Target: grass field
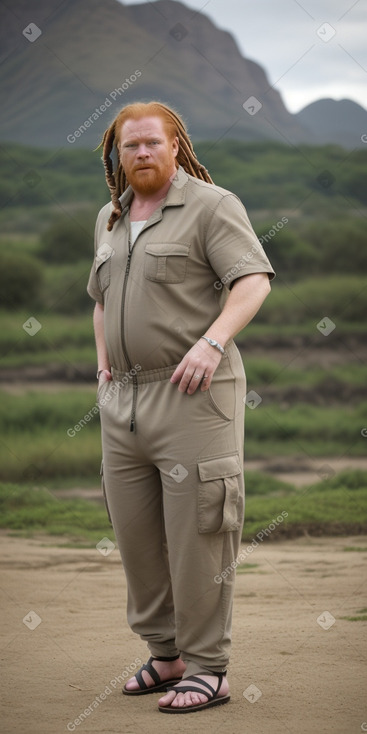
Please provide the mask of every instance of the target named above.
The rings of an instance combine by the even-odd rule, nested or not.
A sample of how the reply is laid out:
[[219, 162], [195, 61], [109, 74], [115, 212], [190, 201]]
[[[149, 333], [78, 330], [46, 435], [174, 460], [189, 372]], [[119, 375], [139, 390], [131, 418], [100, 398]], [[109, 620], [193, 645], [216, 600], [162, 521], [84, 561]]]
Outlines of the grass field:
[[[23, 481], [30, 477], [43, 479], [74, 477], [97, 477], [101, 458], [99, 415], [95, 405], [95, 387], [83, 387], [73, 386], [56, 392], [42, 388], [15, 395], [3, 390], [0, 394], [0, 427], [2, 438], [0, 445], [0, 479], [4, 481]], [[255, 383], [263, 397], [263, 402], [254, 410], [246, 409], [246, 459], [256, 459], [264, 456], [273, 457], [307, 457], [338, 456], [346, 453], [351, 456], [365, 456], [366, 440], [361, 432], [367, 425], [367, 405], [361, 404], [343, 406], [324, 406], [301, 403], [283, 407], [266, 401], [266, 386], [260, 387]]]
[[[2, 526], [18, 532], [46, 532], [83, 537], [89, 542], [111, 532], [103, 508], [81, 500], [57, 499], [48, 491], [62, 487], [97, 486], [101, 457], [100, 429], [94, 378], [96, 359], [91, 315], [93, 306], [86, 313], [76, 309], [77, 316], [54, 313], [51, 298], [49, 311], [2, 311], [0, 336], [2, 388], [0, 392], [0, 481], [7, 482]], [[246, 409], [246, 461], [270, 459], [286, 464], [299, 460], [322, 462], [323, 457], [365, 457], [367, 417], [365, 351], [364, 343], [367, 279], [359, 276], [334, 276], [326, 281], [316, 278], [290, 286], [279, 281], [257, 317], [236, 339], [243, 355], [247, 379], [247, 389], [257, 391], [262, 401], [255, 410]], [[292, 537], [303, 532], [336, 534], [362, 531], [366, 508], [367, 481], [359, 477], [359, 488], [351, 488], [349, 475], [339, 476], [337, 486], [321, 482], [301, 491], [268, 475], [250, 474], [246, 475], [247, 502], [244, 540], [251, 539], [283, 511], [289, 514], [271, 535]], [[51, 294], [57, 298], [72, 274], [70, 269], [60, 270], [60, 282], [56, 276], [56, 269], [50, 268], [47, 276]], [[317, 324], [327, 314], [337, 325], [327, 340], [318, 330]], [[39, 327], [32, 337], [25, 326], [33, 316]], [[31, 382], [30, 369], [38, 371], [38, 382]], [[80, 264], [76, 281], [87, 268]], [[29, 249], [34, 248], [34, 240], [29, 239]]]
[[[246, 475], [247, 492], [243, 540], [261, 542], [268, 539], [274, 540], [286, 537], [296, 537], [307, 533], [313, 535], [341, 535], [367, 533], [367, 471], [355, 471], [341, 473], [331, 478], [300, 490], [260, 473], [250, 473]], [[29, 536], [39, 533], [55, 536], [65, 535], [68, 543], [70, 539], [87, 541], [93, 546], [103, 537], [115, 538], [104, 509], [101, 505], [81, 499], [67, 499], [61, 501], [55, 498], [47, 488], [38, 485], [2, 483], [0, 487], [0, 527], [10, 529], [12, 533]]]
[[[306, 149], [318, 170], [332, 170], [343, 161], [344, 178], [338, 175], [332, 188], [324, 189], [309, 175], [308, 164], [295, 165], [292, 148], [267, 143], [239, 146], [228, 141], [210, 153], [207, 164], [217, 182], [241, 195], [277, 274], [271, 292], [252, 323], [235, 337], [245, 364], [248, 391], [253, 389], [262, 399], [256, 409], [245, 409], [245, 460], [259, 462], [263, 470], [276, 466], [319, 465], [345, 456], [349, 461], [366, 456], [367, 438], [366, 341], [367, 281], [365, 265], [366, 201], [360, 169], [362, 150], [348, 157], [335, 146]], [[19, 183], [8, 174], [9, 159], [5, 158], [2, 182], [4, 196], [15, 205], [0, 212], [1, 297], [0, 362], [0, 440], [1, 526], [18, 533], [47, 533], [67, 536], [91, 544], [112, 532], [102, 505], [80, 499], [55, 497], [54, 491], [98, 486], [101, 457], [100, 425], [96, 402], [96, 357], [92, 323], [93, 302], [85, 292], [92, 260], [94, 219], [98, 209], [108, 198], [98, 157], [83, 152], [54, 161], [46, 173], [56, 204], [51, 206], [42, 185], [26, 192], [22, 205], [15, 196]], [[284, 511], [287, 515], [269, 535], [270, 539], [303, 534], [361, 533], [366, 512], [367, 476], [353, 470], [300, 489], [269, 474], [246, 472], [246, 520], [243, 539], [250, 541]], [[28, 169], [48, 153], [15, 147]], [[335, 326], [327, 337], [318, 326], [327, 317]], [[39, 277], [39, 286], [32, 291], [32, 269]], [[287, 225], [273, 232], [273, 223], [282, 218]], [[86, 201], [79, 200], [83, 190]]]

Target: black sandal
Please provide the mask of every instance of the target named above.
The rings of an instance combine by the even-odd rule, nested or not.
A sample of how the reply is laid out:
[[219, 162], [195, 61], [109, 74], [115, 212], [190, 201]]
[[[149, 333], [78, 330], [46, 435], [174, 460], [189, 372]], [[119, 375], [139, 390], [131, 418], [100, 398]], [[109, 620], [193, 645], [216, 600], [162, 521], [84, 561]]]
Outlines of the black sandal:
[[[153, 660], [164, 661], [172, 661], [177, 660], [180, 656], [178, 655], [174, 657], [150, 657], [147, 663], [140, 668], [135, 675], [140, 688], [131, 690], [126, 688], [126, 684], [123, 686], [122, 693], [126, 695], [144, 695], [161, 691], [165, 691], [167, 686], [177, 683], [182, 679], [181, 677], [167, 680], [162, 682], [158, 673], [152, 665]], [[144, 680], [142, 674], [143, 670], [147, 671], [155, 683], [153, 686], [148, 686]]]
[[[227, 671], [220, 673], [209, 673], [218, 676], [218, 685], [216, 690], [208, 683], [197, 676], [192, 675], [182, 679], [183, 682], [190, 681], [198, 682], [207, 688], [209, 692], [208, 693], [197, 686], [193, 685], [177, 686], [167, 686], [167, 692], [173, 689], [176, 693], [195, 692], [201, 693], [208, 697], [207, 702], [185, 707], [158, 706], [159, 711], [163, 713], [176, 714], [195, 712], [201, 710], [224, 704], [230, 700], [230, 695], [222, 696], [218, 697], [218, 691], [219, 691], [224, 677]], [[207, 671], [205, 674], [208, 675]]]

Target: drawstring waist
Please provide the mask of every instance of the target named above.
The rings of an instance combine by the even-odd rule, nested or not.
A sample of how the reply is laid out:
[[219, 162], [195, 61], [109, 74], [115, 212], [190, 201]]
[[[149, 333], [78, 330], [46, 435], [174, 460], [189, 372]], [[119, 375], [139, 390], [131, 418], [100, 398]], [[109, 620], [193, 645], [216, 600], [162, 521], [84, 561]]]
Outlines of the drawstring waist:
[[144, 371], [134, 368], [128, 372], [129, 371], [120, 371], [113, 367], [111, 367], [111, 373], [114, 381], [122, 381], [126, 384], [135, 382], [141, 384], [165, 380], [171, 377], [178, 365], [177, 364], [166, 367], [158, 368]]
[[171, 365], [171, 366], [153, 369], [144, 371], [133, 368], [129, 371], [121, 371], [111, 366], [111, 372], [113, 379], [113, 381], [120, 382], [125, 386], [131, 383], [133, 388], [132, 405], [130, 420], [130, 432], [136, 432], [136, 411], [138, 391], [139, 384], [149, 383], [169, 379], [176, 369], [177, 365]]

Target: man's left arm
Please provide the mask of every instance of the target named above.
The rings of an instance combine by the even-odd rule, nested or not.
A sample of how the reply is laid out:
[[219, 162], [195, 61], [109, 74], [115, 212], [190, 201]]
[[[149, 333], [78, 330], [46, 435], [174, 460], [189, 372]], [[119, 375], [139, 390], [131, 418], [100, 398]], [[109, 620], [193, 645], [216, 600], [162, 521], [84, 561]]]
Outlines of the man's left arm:
[[[259, 272], [240, 277], [235, 280], [226, 302], [220, 315], [206, 331], [205, 336], [213, 339], [223, 346], [250, 323], [271, 290], [268, 274], [264, 272]], [[202, 392], [208, 389], [215, 371], [220, 363], [222, 356], [221, 352], [204, 340], [200, 338], [198, 342], [190, 349], [181, 361], [170, 379], [172, 383], [179, 383], [178, 390], [192, 395], [200, 384]]]

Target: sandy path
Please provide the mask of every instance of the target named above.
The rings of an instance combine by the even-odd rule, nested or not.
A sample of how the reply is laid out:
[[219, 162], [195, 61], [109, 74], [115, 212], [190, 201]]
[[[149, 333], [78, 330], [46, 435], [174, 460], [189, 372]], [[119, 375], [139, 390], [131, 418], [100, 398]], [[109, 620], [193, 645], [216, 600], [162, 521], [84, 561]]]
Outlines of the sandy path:
[[[234, 734], [355, 734], [367, 731], [367, 705], [365, 695], [367, 622], [353, 622], [341, 619], [367, 606], [365, 561], [367, 557], [367, 537], [308, 539], [262, 544], [248, 558], [247, 570], [238, 574], [234, 616], [234, 645], [229, 677], [232, 698], [230, 704], [210, 711], [173, 718], [157, 712], [157, 694], [133, 699], [122, 696], [117, 676], [124, 680], [128, 677], [127, 669], [137, 658], [146, 661], [146, 647], [128, 628], [125, 619], [126, 587], [117, 549], [105, 557], [95, 550], [50, 547], [48, 538], [16, 539], [2, 532], [0, 539], [4, 614], [1, 629], [1, 656], [3, 664], [2, 731], [6, 734], [55, 734], [76, 730], [85, 734], [165, 734], [172, 731], [200, 734], [217, 734], [224, 731]], [[327, 610], [336, 620], [329, 629], [323, 629], [315, 620]], [[251, 703], [242, 693], [252, 685], [261, 691], [259, 699]], [[28, 615], [32, 610], [43, 620], [33, 631], [21, 621], [25, 618], [31, 626], [36, 618]], [[92, 711], [80, 724], [73, 723], [89, 705]], [[366, 552], [343, 552], [346, 546], [364, 547]]]

